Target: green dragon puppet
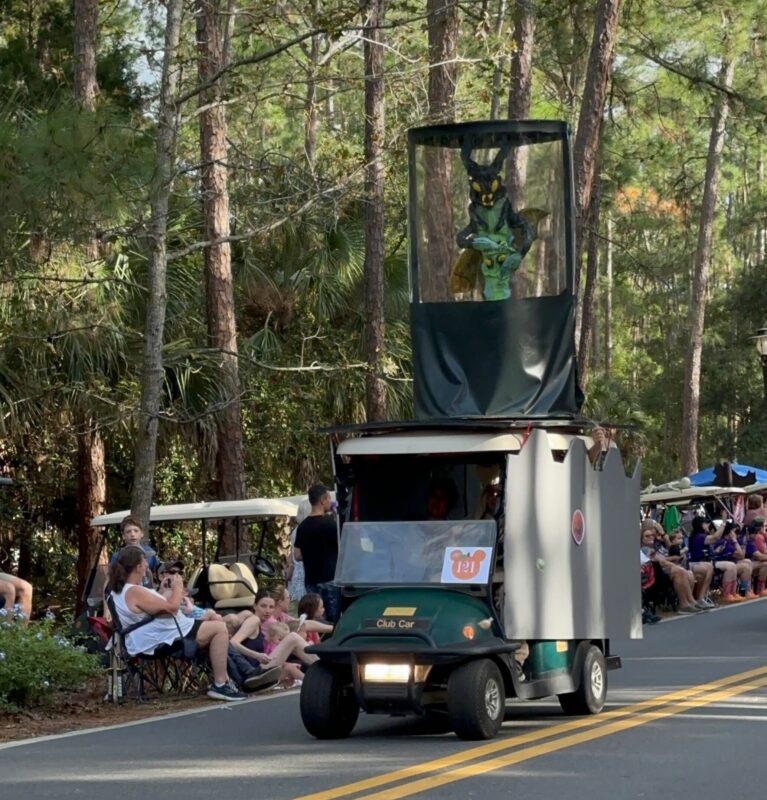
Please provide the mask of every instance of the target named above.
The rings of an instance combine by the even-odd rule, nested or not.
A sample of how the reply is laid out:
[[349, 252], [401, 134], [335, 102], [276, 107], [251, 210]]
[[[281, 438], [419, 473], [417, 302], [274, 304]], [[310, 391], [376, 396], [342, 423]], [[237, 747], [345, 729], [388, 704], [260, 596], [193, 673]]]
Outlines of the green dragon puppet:
[[467, 171], [470, 190], [469, 224], [457, 234], [457, 243], [463, 250], [451, 272], [451, 290], [456, 293], [470, 291], [473, 287], [478, 266], [484, 279], [483, 296], [485, 300], [502, 300], [511, 297], [510, 279], [535, 239], [533, 228], [524, 216], [514, 211], [499, 173], [509, 150], [508, 145], [502, 146], [491, 163], [486, 165], [477, 164], [471, 157], [472, 149], [468, 143], [463, 145], [461, 155]]

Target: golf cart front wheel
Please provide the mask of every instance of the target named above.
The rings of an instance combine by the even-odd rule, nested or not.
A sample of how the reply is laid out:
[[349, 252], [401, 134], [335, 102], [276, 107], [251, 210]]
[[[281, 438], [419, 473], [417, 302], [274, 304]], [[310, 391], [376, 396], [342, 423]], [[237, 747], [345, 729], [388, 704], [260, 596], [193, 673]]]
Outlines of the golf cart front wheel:
[[301, 688], [300, 701], [300, 713], [306, 730], [314, 737], [320, 739], [333, 739], [346, 738], [355, 726], [359, 713], [359, 706], [354, 693], [349, 670], [329, 665], [322, 662], [315, 662], [307, 671]]
[[448, 679], [447, 698], [448, 715], [454, 731], [461, 738], [465, 740], [491, 739], [497, 734], [504, 720], [505, 708], [505, 691], [503, 679], [497, 666], [491, 659], [478, 659], [462, 665], [453, 670]]

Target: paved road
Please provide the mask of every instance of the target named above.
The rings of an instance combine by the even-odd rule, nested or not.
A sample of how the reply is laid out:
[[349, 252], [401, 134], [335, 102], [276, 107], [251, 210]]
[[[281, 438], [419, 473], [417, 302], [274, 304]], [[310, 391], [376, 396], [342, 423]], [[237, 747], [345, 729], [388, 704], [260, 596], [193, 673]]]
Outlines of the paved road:
[[201, 705], [200, 712], [96, 732], [0, 748], [0, 787], [3, 798], [104, 798], [111, 800], [234, 798], [329, 800], [416, 798], [523, 798], [529, 800], [656, 798], [675, 797], [717, 800], [734, 797], [746, 800], [763, 795], [764, 779], [760, 777], [767, 738], [767, 602], [762, 600], [645, 628], [644, 641], [614, 643], [624, 659], [624, 669], [610, 674], [609, 710], [596, 718], [566, 719], [555, 702], [510, 704], [501, 737], [489, 743], [464, 743], [449, 735], [429, 735], [412, 720], [362, 716], [352, 737], [341, 743], [315, 742], [301, 726], [296, 692], [235, 705]]

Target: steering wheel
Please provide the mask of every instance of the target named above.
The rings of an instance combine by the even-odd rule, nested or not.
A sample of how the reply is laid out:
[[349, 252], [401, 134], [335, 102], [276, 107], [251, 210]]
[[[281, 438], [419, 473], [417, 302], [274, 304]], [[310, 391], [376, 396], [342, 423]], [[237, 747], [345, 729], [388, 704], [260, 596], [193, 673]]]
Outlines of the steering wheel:
[[250, 562], [254, 573], [262, 575], [265, 577], [274, 577], [276, 570], [271, 561], [260, 555], [255, 554], [250, 556]]

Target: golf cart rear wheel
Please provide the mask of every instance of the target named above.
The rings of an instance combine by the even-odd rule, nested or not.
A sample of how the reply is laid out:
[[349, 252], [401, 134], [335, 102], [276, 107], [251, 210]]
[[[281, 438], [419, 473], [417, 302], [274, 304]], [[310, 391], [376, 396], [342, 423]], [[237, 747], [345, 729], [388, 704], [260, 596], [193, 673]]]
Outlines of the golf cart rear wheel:
[[575, 692], [558, 695], [559, 704], [566, 715], [593, 715], [601, 712], [605, 703], [607, 691], [607, 671], [605, 657], [596, 645], [590, 645], [585, 655], [579, 688]]
[[336, 739], [348, 737], [355, 725], [359, 714], [359, 706], [352, 687], [351, 676], [348, 669], [336, 667], [320, 662], [316, 662], [308, 669], [301, 688], [300, 703], [300, 713], [306, 730], [313, 736], [319, 739]]
[[505, 706], [505, 694], [504, 683], [500, 671], [494, 662], [488, 659], [479, 659], [462, 665], [453, 670], [448, 679], [447, 698], [447, 710], [453, 729], [458, 736], [465, 740], [491, 739], [497, 734], [504, 720]]

